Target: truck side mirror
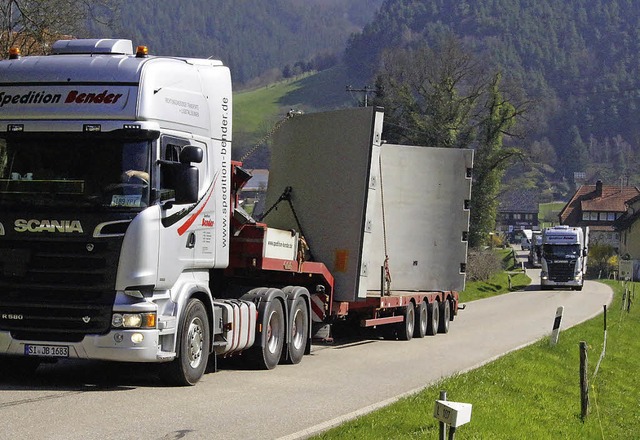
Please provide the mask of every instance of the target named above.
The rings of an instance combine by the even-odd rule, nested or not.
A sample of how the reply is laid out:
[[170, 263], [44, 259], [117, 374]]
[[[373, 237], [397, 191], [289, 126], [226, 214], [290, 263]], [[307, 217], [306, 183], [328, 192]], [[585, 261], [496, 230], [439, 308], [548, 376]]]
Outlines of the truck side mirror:
[[180, 163], [184, 164], [197, 163], [201, 163], [203, 160], [203, 153], [202, 148], [196, 146], [190, 145], [186, 145], [188, 146], [184, 146], [180, 152], [179, 159]]
[[158, 162], [162, 168], [162, 175], [163, 187], [174, 192], [174, 200], [169, 202], [166, 206], [170, 206], [174, 203], [179, 204], [189, 204], [197, 202], [198, 198], [199, 180], [199, 169], [191, 164], [203, 162], [203, 150], [198, 146], [188, 145], [183, 147], [179, 154], [178, 162], [167, 160], [159, 160]]
[[176, 182], [175, 189], [175, 203], [180, 204], [187, 204], [197, 202], [198, 198], [199, 176], [198, 169], [195, 167], [188, 164], [177, 163], [172, 165], [172, 173]]

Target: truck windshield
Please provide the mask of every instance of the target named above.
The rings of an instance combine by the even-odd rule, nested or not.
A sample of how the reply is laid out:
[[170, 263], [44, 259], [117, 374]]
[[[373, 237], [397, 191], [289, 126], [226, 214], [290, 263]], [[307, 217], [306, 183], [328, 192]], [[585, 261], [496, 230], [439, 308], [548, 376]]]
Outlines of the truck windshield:
[[0, 206], [5, 207], [11, 206], [28, 207], [100, 206], [106, 209], [138, 209], [148, 206], [150, 189], [150, 141], [126, 141], [109, 138], [72, 138], [50, 134], [46, 137], [31, 138], [11, 137], [0, 139]]
[[580, 245], [576, 244], [566, 245], [559, 245], [547, 244], [543, 246], [544, 257], [548, 258], [552, 258], [573, 259], [578, 257], [580, 253]]

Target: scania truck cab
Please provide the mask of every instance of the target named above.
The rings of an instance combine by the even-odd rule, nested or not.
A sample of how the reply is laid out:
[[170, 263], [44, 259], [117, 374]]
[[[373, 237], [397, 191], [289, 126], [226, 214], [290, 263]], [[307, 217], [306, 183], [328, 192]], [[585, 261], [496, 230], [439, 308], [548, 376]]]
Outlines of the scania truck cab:
[[544, 229], [542, 236], [541, 283], [542, 290], [557, 287], [562, 287], [577, 290], [582, 290], [587, 266], [588, 244], [588, 227], [586, 231], [579, 227], [571, 227], [563, 225]]

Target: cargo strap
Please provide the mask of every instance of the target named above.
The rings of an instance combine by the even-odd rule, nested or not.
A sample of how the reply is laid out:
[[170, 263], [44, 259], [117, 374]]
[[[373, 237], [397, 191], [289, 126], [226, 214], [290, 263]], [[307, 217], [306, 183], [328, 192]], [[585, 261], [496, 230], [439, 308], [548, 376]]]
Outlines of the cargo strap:
[[386, 295], [390, 295], [391, 287], [391, 277], [389, 263], [389, 259], [387, 242], [386, 223], [385, 212], [384, 193], [383, 178], [381, 153], [379, 156], [380, 192], [381, 198], [382, 216], [383, 238], [385, 256], [384, 265], [384, 269], [385, 291]]

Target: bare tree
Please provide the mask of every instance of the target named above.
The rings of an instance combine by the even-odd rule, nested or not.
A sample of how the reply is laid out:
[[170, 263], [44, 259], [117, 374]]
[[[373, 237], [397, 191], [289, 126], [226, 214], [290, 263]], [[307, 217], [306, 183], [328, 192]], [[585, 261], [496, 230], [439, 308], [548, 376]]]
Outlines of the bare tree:
[[383, 54], [377, 79], [378, 97], [375, 103], [384, 107], [388, 125], [384, 128], [389, 141], [402, 142], [439, 147], [467, 147], [473, 142], [474, 126], [480, 101], [487, 88], [488, 77], [481, 64], [465, 49], [457, 38], [451, 35], [445, 35], [433, 49], [423, 44], [413, 48], [389, 50]]
[[61, 37], [82, 36], [86, 31], [87, 24], [92, 21], [109, 26], [116, 18], [119, 0], [0, 0], [0, 55], [6, 59], [11, 47], [19, 47], [22, 54], [26, 55], [47, 53], [51, 43]]
[[503, 96], [500, 72], [491, 72], [453, 35], [445, 33], [432, 49], [426, 45], [390, 50], [383, 54], [376, 84], [378, 88], [375, 104], [385, 108], [385, 137], [387, 141], [432, 147], [475, 148], [469, 241], [471, 246], [480, 246], [490, 238], [489, 233], [494, 230], [497, 211], [497, 200], [503, 175], [516, 158], [524, 159], [521, 149], [505, 146], [502, 141], [506, 138], [512, 141], [520, 136], [512, 130], [528, 109], [528, 102], [513, 103]]

